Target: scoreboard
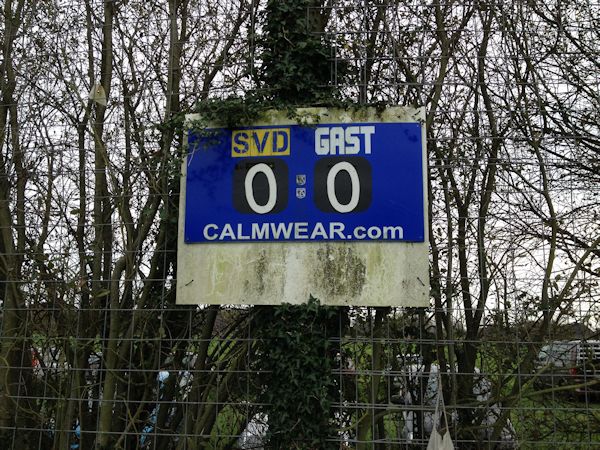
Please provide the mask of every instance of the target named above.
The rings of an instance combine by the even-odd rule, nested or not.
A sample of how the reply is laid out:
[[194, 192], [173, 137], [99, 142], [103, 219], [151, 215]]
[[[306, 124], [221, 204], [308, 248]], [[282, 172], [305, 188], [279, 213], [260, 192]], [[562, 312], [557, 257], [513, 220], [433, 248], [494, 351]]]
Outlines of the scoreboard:
[[313, 126], [252, 127], [235, 129], [214, 128], [189, 135], [185, 215], [185, 243], [256, 241], [394, 241], [424, 242], [423, 150], [421, 123], [371, 123], [321, 124]]
[[[310, 108], [296, 111], [301, 120], [289, 117], [287, 111], [269, 111], [250, 126], [224, 128], [214, 124], [205, 129], [189, 128], [187, 136], [187, 153], [182, 165], [178, 239], [176, 300], [177, 304], [297, 304], [305, 302], [313, 295], [326, 305], [387, 306], [421, 307], [429, 305], [429, 258], [424, 109], [389, 107], [381, 111], [373, 108], [343, 109]], [[198, 116], [188, 116], [189, 124], [197, 123]]]

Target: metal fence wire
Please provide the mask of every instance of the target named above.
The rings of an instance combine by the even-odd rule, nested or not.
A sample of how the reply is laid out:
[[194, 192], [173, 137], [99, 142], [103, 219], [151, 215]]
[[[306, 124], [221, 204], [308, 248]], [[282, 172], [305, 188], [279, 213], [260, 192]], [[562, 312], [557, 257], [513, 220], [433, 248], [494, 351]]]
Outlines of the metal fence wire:
[[[438, 392], [442, 391], [450, 436], [457, 448], [587, 448], [600, 446], [600, 325], [599, 321], [600, 229], [600, 4], [588, 0], [474, 1], [317, 0], [307, 3], [306, 14], [318, 14], [324, 26], [315, 32], [331, 44], [330, 83], [344, 99], [361, 104], [383, 103], [426, 107], [430, 228], [430, 308], [346, 308], [339, 311], [337, 331], [329, 337], [336, 394], [330, 413], [336, 430], [327, 438], [332, 448], [361, 449], [424, 448], [439, 418], [435, 414]], [[177, 213], [183, 132], [172, 121], [201, 102], [268, 89], [257, 78], [262, 63], [257, 39], [266, 2], [258, 0], [46, 0], [4, 0], [1, 17], [0, 97], [0, 435], [3, 449], [213, 449], [265, 447], [269, 420], [258, 397], [255, 308], [175, 305]]]

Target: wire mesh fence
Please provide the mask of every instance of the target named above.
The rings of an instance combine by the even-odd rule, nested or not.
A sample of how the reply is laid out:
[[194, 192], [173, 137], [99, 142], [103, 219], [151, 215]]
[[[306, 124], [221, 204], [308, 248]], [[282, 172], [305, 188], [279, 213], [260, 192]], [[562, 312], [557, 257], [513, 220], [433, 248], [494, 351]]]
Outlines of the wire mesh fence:
[[[329, 83], [342, 99], [359, 104], [417, 105], [426, 107], [430, 238], [430, 308], [338, 308], [326, 334], [330, 377], [327, 445], [332, 448], [377, 449], [425, 447], [434, 428], [446, 426], [457, 448], [588, 448], [600, 445], [600, 313], [599, 309], [600, 203], [599, 78], [600, 6], [587, 0], [401, 2], [393, 0], [303, 1], [308, 33], [329, 44]], [[254, 0], [43, 1], [7, 0], [2, 7], [0, 77], [0, 299], [2, 303], [0, 362], [0, 429], [3, 449], [121, 448], [125, 449], [268, 448], [269, 408], [262, 400], [265, 348], [276, 345], [276, 336], [260, 334], [265, 307], [176, 306], [175, 299], [179, 167], [186, 140], [180, 118], [207, 100], [271, 92], [260, 76], [264, 61], [261, 40], [266, 2]], [[290, 380], [312, 376], [300, 367]], [[282, 34], [291, 49], [301, 45]], [[445, 414], [435, 408], [442, 396]]]

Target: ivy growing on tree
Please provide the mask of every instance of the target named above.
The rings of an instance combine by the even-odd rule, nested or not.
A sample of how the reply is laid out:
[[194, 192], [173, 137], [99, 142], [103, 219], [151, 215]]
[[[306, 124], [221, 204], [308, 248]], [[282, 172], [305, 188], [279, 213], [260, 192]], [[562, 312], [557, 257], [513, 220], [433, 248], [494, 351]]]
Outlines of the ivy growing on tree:
[[331, 102], [334, 93], [331, 87], [331, 62], [332, 48], [325, 38], [324, 34], [327, 16], [321, 8], [319, 0], [298, 0], [286, 1], [270, 0], [265, 10], [262, 23], [263, 33], [258, 41], [261, 48], [262, 67], [258, 78], [265, 89], [267, 99], [294, 104], [319, 103]]
[[334, 442], [327, 442], [328, 438], [335, 435], [334, 419], [331, 414], [331, 405], [334, 398], [335, 386], [332, 376], [332, 367], [333, 355], [328, 338], [333, 330], [337, 328], [338, 320], [337, 308], [323, 306], [312, 297], [306, 305], [287, 305], [263, 308], [258, 316], [257, 338], [259, 343], [255, 361], [261, 374], [259, 378], [262, 388], [260, 395], [260, 402], [266, 405], [265, 412], [268, 419], [267, 448], [280, 449], [317, 449], [338, 448]]
[[[321, 306], [317, 299], [312, 298], [304, 305], [286, 305], [264, 308], [257, 316], [259, 334], [257, 360], [261, 373], [260, 403], [267, 405], [264, 412], [268, 418], [268, 447], [276, 449], [318, 449], [335, 448], [336, 444], [326, 440], [335, 434], [330, 405], [336, 397], [332, 372], [332, 356], [328, 339], [331, 330], [337, 330], [337, 309]], [[260, 39], [262, 65], [259, 75], [266, 102], [279, 106], [330, 104], [335, 101], [335, 94], [330, 82], [330, 63], [332, 51], [323, 34], [327, 18], [316, 0], [300, 0], [282, 1], [270, 0], [265, 10], [262, 23], [263, 33]]]

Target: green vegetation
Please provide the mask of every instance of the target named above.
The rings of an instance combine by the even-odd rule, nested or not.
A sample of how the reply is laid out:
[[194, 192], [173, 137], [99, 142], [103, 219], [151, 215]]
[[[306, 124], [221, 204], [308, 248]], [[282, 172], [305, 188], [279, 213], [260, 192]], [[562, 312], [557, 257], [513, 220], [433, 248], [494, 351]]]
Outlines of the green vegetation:
[[327, 442], [328, 438], [336, 433], [331, 408], [332, 400], [336, 398], [335, 386], [332, 377], [332, 364], [333, 356], [328, 337], [338, 326], [337, 308], [323, 307], [316, 299], [312, 298], [306, 305], [283, 305], [275, 308], [271, 307], [262, 308], [256, 316], [257, 338], [257, 347], [255, 357], [256, 369], [260, 371], [259, 378], [260, 387], [259, 402], [265, 405], [264, 411], [268, 417], [269, 428], [267, 438], [270, 448], [283, 449], [333, 449], [339, 446], [334, 442]]

